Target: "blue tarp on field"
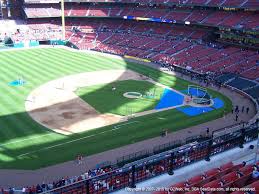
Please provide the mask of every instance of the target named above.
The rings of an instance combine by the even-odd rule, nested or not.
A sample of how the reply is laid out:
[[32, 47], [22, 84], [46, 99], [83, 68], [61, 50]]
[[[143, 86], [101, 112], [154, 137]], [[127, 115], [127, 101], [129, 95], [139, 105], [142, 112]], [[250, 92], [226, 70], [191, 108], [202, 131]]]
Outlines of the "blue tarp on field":
[[24, 80], [18, 79], [19, 80], [15, 80], [9, 83], [10, 86], [21, 86], [25, 84], [26, 82]]
[[159, 102], [155, 108], [156, 110], [166, 108], [175, 106], [183, 104], [184, 98], [184, 96], [176, 92], [169, 89], [165, 89], [161, 98]]
[[222, 108], [224, 106], [224, 102], [220, 99], [219, 98], [218, 98], [211, 99], [215, 102], [214, 103], [211, 107], [191, 107], [193, 106], [181, 107], [180, 107], [176, 109], [184, 113], [189, 116], [195, 116], [205, 113], [209, 112], [216, 109]]
[[214, 103], [212, 107], [214, 107], [216, 109], [222, 108], [224, 106], [224, 102], [222, 100], [218, 98], [215, 98], [213, 99]]
[[211, 108], [212, 107], [193, 107], [190, 106], [186, 107], [180, 107], [176, 109], [184, 113], [189, 116], [195, 116], [205, 113], [209, 112], [215, 109]]

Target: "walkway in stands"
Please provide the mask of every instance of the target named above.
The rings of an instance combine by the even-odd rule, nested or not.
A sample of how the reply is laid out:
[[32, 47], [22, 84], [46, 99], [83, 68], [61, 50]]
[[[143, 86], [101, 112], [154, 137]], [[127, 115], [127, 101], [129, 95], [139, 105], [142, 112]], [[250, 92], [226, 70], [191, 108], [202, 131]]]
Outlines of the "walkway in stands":
[[[205, 132], [208, 126], [211, 130], [211, 131], [231, 125], [236, 123], [234, 119], [234, 115], [230, 113], [225, 118], [221, 118], [216, 120], [192, 127], [173, 133], [169, 134], [165, 137], [158, 137], [147, 140], [133, 144], [121, 147], [116, 149], [93, 155], [88, 157], [84, 157], [82, 165], [77, 165], [75, 161], [71, 161], [60, 164], [37, 170], [33, 171], [17, 170], [0, 170], [0, 180], [1, 186], [6, 187], [16, 187], [29, 186], [44, 182], [46, 183], [54, 181], [67, 176], [71, 177], [79, 175], [84, 173], [89, 169], [95, 168], [96, 164], [101, 163], [105, 161], [109, 161], [114, 162], [117, 158], [136, 152], [141, 151], [144, 149], [152, 149], [151, 145], [161, 145], [175, 140], [184, 139], [192, 136], [199, 135]], [[224, 88], [219, 91], [232, 99], [233, 105], [245, 106], [250, 108], [249, 114], [244, 114], [246, 113], [240, 115], [240, 120], [247, 121], [251, 119], [255, 114], [255, 107], [251, 101], [243, 97]], [[190, 78], [184, 75], [184, 79], [190, 80]], [[154, 66], [157, 68], [159, 66]]]

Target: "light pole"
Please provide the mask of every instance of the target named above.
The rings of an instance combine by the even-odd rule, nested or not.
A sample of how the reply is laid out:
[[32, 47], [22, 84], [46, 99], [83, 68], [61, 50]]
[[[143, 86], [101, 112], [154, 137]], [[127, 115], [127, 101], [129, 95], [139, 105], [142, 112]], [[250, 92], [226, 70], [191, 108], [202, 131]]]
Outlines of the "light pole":
[[62, 24], [62, 39], [65, 40], [65, 20], [64, 5], [64, 0], [61, 0], [61, 10]]

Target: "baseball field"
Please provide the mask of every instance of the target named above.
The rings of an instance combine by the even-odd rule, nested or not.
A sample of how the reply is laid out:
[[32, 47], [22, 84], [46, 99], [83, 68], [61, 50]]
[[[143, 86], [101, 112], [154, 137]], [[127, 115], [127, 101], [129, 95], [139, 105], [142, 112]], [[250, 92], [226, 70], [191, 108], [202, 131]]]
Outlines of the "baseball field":
[[[230, 112], [232, 107], [231, 101], [226, 97], [218, 92], [207, 89], [209, 94], [214, 98], [220, 99], [224, 105], [220, 108], [193, 116], [188, 115], [176, 108], [172, 108], [161, 111], [156, 110], [157, 105], [164, 94], [166, 88], [178, 93], [186, 90], [191, 83], [176, 77], [146, 66], [126, 61], [122, 59], [97, 54], [77, 52], [59, 48], [39, 48], [24, 50], [9, 50], [0, 52], [0, 138], [0, 169], [35, 169], [75, 159], [78, 154], [91, 155], [150, 138], [159, 136], [163, 130], [167, 129], [172, 132], [203, 123], [222, 117], [224, 112]], [[134, 97], [124, 97], [128, 92]], [[134, 98], [135, 93], [140, 94], [140, 98]], [[135, 114], [134, 118], [127, 117]], [[183, 103], [182, 107], [187, 107]]]

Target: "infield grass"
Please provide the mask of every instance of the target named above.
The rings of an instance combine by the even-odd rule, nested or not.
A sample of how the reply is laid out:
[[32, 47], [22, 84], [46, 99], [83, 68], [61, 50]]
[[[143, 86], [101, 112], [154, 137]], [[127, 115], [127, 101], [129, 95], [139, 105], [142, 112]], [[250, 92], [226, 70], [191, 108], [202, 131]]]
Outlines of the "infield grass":
[[[162, 94], [163, 94], [164, 88], [157, 86], [150, 82], [146, 81], [128, 80], [119, 81], [107, 84], [96, 85], [88, 87], [81, 88], [76, 92], [79, 96], [93, 107], [100, 113], [110, 113], [120, 115], [128, 115], [133, 113], [142, 112], [148, 110], [154, 109], [159, 101]], [[123, 94], [127, 92], [137, 92], [143, 95], [141, 98], [132, 99], [124, 97]], [[154, 98], [145, 98], [144, 95], [148, 92], [155, 93]], [[112, 91], [112, 87], [116, 86], [116, 90]]]

